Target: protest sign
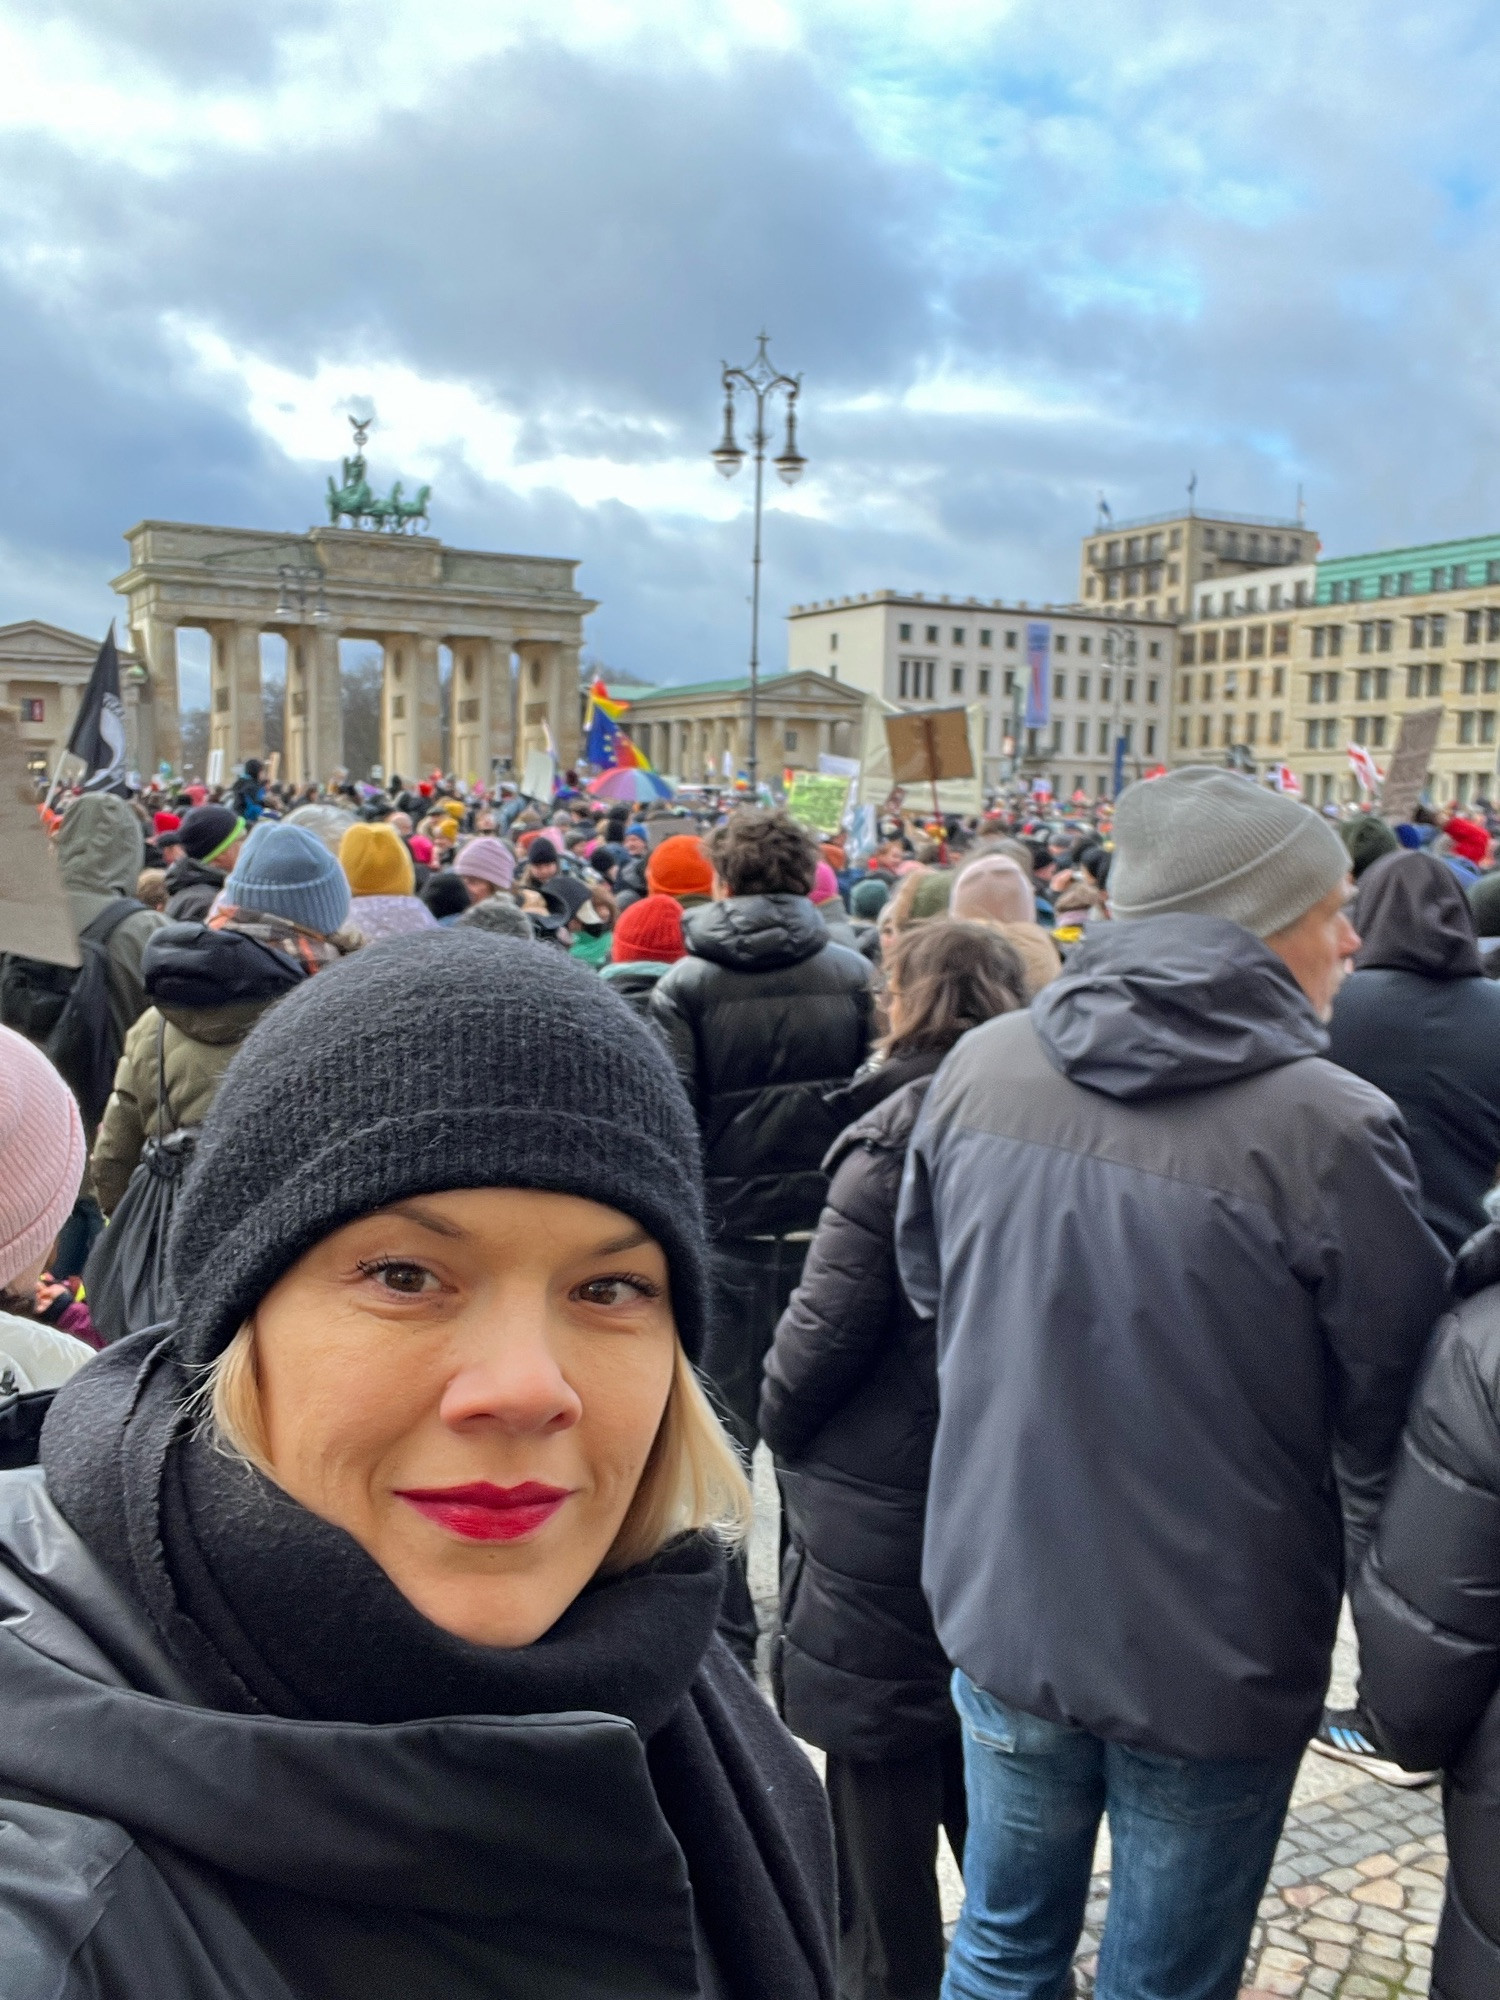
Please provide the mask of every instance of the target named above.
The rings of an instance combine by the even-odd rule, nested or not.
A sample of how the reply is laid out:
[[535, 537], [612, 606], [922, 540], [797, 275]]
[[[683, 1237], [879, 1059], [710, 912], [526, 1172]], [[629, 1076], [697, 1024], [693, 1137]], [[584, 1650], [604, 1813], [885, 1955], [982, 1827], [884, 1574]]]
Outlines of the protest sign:
[[1379, 810], [1386, 820], [1393, 823], [1409, 820], [1425, 790], [1431, 757], [1439, 736], [1444, 710], [1439, 706], [1407, 714], [1401, 718], [1396, 741], [1381, 790]]
[[15, 952], [53, 964], [76, 967], [81, 963], [68, 896], [63, 884], [53, 842], [48, 838], [37, 810], [35, 788], [27, 769], [15, 711], [0, 707], [0, 952]]
[[786, 809], [792, 818], [822, 834], [831, 834], [839, 828], [847, 805], [850, 783], [849, 778], [799, 772], [794, 777], [786, 801]]

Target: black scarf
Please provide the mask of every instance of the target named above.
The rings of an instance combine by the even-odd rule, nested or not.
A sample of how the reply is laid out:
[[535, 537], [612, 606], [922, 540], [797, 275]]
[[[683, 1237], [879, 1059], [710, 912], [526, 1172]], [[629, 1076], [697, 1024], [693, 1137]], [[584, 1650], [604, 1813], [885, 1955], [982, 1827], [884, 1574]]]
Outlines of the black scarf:
[[818, 1882], [807, 1882], [806, 1853], [826, 1843], [819, 1801], [799, 1785], [774, 1784], [750, 1744], [765, 1745], [759, 1694], [710, 1647], [723, 1584], [724, 1554], [708, 1537], [685, 1536], [649, 1563], [590, 1585], [541, 1640], [520, 1649], [484, 1648], [444, 1631], [418, 1613], [359, 1545], [242, 1462], [224, 1457], [182, 1413], [188, 1385], [169, 1344], [143, 1336], [117, 1345], [76, 1379], [43, 1438], [43, 1459], [52, 1496], [99, 1561], [147, 1612], [162, 1642], [190, 1683], [213, 1708], [314, 1719], [382, 1723], [467, 1714], [523, 1715], [588, 1709], [628, 1717], [642, 1737], [658, 1801], [686, 1856], [699, 1916], [729, 1989], [736, 1996], [826, 1996], [832, 1984]]

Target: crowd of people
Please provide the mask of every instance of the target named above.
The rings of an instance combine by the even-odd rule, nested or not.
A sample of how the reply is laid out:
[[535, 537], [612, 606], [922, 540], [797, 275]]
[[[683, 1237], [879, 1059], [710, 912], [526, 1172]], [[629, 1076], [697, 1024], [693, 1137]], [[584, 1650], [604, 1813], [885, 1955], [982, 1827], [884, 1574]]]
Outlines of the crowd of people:
[[[509, 1994], [769, 2000], [1056, 2000], [1070, 1992], [1100, 1822], [1112, 1832], [1112, 1879], [1095, 1989], [1109, 2000], [1231, 2000], [1307, 1745], [1396, 1783], [1443, 1777], [1451, 1862], [1433, 1989], [1449, 2000], [1500, 1992], [1500, 1094], [1500, 880], [1488, 826], [1459, 815], [1327, 817], [1226, 769], [1183, 768], [1069, 823], [1011, 804], [966, 820], [884, 809], [863, 848], [768, 806], [603, 808], [567, 787], [546, 803], [444, 782], [290, 790], [249, 763], [230, 788], [84, 793], [46, 811], [82, 962], [0, 959], [0, 1959], [16, 2000], [339, 2000]], [[752, 1454], [765, 1444], [780, 1492], [780, 1595], [769, 1631], [748, 1585]], [[1361, 1639], [1359, 1705], [1324, 1709], [1345, 1592]], [[964, 1880], [957, 1931], [945, 1938], [937, 1869], [944, 1837]]]

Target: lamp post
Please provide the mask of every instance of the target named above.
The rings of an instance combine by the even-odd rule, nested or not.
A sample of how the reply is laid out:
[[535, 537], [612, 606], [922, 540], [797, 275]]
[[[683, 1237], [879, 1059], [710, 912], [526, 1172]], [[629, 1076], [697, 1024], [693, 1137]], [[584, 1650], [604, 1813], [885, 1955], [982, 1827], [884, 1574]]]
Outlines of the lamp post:
[[1104, 639], [1105, 655], [1111, 666], [1113, 685], [1112, 692], [1111, 741], [1112, 763], [1111, 782], [1112, 796], [1117, 799], [1123, 787], [1124, 772], [1122, 708], [1124, 674], [1135, 669], [1137, 658], [1137, 632], [1132, 624], [1116, 625], [1106, 632]]
[[722, 383], [725, 395], [724, 433], [712, 456], [713, 463], [726, 479], [737, 474], [746, 454], [737, 441], [734, 429], [735, 393], [741, 388], [754, 399], [754, 429], [752, 437], [755, 470], [750, 653], [749, 668], [749, 746], [748, 769], [752, 798], [758, 798], [758, 651], [762, 524], [763, 469], [768, 438], [766, 423], [767, 406], [779, 390], [786, 398], [786, 432], [782, 451], [773, 462], [780, 477], [790, 487], [800, 478], [806, 462], [796, 446], [796, 406], [802, 379], [778, 373], [767, 355], [768, 334], [759, 334], [757, 355], [747, 369], [723, 364]]

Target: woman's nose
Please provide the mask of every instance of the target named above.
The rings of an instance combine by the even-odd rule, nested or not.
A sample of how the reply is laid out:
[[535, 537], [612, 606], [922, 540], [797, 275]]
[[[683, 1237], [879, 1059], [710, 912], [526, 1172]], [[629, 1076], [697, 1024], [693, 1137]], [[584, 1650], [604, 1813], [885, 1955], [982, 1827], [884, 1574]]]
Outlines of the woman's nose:
[[522, 1435], [565, 1428], [578, 1421], [582, 1402], [561, 1371], [543, 1327], [509, 1327], [471, 1349], [446, 1384], [438, 1412], [442, 1421], [453, 1429], [489, 1423]]

